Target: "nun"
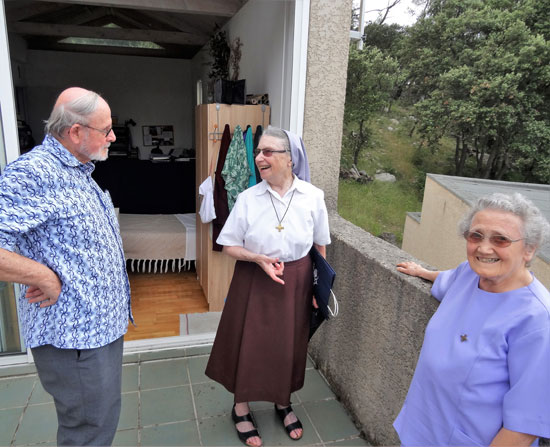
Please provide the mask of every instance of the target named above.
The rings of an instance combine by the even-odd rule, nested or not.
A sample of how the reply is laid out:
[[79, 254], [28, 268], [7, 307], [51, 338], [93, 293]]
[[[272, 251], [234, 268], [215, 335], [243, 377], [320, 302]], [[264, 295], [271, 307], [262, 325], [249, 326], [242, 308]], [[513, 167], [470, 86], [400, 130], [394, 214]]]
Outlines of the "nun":
[[327, 212], [323, 191], [310, 183], [308, 160], [302, 139], [293, 133], [271, 126], [264, 131], [255, 152], [255, 163], [262, 181], [240, 194], [217, 240], [226, 254], [236, 259], [235, 269], [205, 374], [235, 395], [232, 416], [239, 439], [248, 446], [262, 446], [262, 441], [249, 408], [250, 401], [265, 401], [274, 403], [274, 409], [290, 439], [299, 440], [303, 434], [303, 427], [292, 409], [290, 399], [291, 393], [302, 388], [304, 381], [311, 310], [316, 305], [312, 291], [312, 264], [309, 252], [313, 244], [324, 257], [330, 238]]

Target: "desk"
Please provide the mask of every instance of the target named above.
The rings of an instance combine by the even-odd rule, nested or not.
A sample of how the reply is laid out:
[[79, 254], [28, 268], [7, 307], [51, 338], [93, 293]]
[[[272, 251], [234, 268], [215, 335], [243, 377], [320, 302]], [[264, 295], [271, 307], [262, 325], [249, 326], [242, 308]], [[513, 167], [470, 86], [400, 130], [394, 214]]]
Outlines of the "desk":
[[111, 157], [105, 161], [96, 163], [96, 167], [92, 175], [100, 187], [109, 191], [115, 207], [120, 208], [120, 213], [133, 214], [163, 214], [194, 213], [196, 209], [195, 200], [195, 159], [182, 162], [171, 161], [154, 163], [150, 161], [120, 157]]

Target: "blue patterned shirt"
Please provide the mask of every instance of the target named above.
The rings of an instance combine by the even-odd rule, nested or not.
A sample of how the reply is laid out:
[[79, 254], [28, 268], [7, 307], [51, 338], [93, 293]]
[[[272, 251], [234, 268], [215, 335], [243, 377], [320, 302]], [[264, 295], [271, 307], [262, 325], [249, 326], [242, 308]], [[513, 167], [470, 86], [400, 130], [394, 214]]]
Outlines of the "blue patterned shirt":
[[62, 284], [61, 294], [56, 304], [43, 308], [38, 303], [30, 304], [24, 297], [26, 286], [22, 286], [19, 304], [20, 318], [27, 348], [50, 344], [59, 348], [86, 349], [104, 346], [124, 335], [131, 317], [130, 292], [119, 226], [110, 197], [100, 189], [90, 175], [95, 166], [92, 162], [83, 164], [49, 134], [40, 145], [8, 165], [0, 178], [0, 247], [20, 254], [48, 266], [59, 276]]

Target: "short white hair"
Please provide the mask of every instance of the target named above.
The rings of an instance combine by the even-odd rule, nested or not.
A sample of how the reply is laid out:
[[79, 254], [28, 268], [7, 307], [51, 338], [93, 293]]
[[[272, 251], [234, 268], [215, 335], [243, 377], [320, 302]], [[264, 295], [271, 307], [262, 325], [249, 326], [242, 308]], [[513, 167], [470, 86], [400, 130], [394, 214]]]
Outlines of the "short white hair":
[[75, 124], [81, 124], [85, 125], [89, 123], [89, 118], [97, 109], [99, 103], [100, 95], [92, 91], [88, 91], [87, 93], [65, 104], [58, 105], [54, 107], [49, 118], [45, 123], [45, 130], [46, 134], [50, 134], [58, 136], [66, 129]]
[[470, 229], [473, 218], [477, 213], [486, 209], [508, 212], [517, 216], [521, 219], [523, 226], [521, 230], [525, 245], [536, 251], [544, 242], [550, 234], [550, 225], [539, 209], [528, 199], [520, 193], [514, 193], [510, 195], [499, 193], [493, 193], [493, 194], [479, 198], [475, 204], [464, 217], [459, 225], [459, 232], [461, 236]]

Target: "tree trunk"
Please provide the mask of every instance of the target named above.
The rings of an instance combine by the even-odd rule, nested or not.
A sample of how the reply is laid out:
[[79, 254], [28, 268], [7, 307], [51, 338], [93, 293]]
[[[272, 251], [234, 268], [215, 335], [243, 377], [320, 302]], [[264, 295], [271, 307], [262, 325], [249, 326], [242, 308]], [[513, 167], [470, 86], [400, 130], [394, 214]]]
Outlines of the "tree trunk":
[[412, 138], [414, 132], [417, 124], [417, 121], [415, 121], [413, 125], [413, 126], [409, 132], [409, 138]]
[[365, 120], [360, 120], [359, 123], [359, 134], [357, 139], [356, 140], [353, 157], [354, 163], [356, 166], [358, 163], [359, 155], [360, 155], [364, 142], [364, 128]]
[[493, 148], [493, 149], [490, 153], [488, 160], [484, 167], [482, 169], [480, 177], [486, 179], [490, 178], [491, 170], [496, 157], [497, 152], [496, 148]]
[[468, 153], [468, 146], [464, 139], [464, 135], [460, 136], [456, 136], [455, 159], [455, 175], [460, 176], [463, 174], [464, 167]]
[[504, 175], [508, 170], [509, 169], [508, 162], [508, 155], [507, 151], [504, 151], [504, 153], [501, 158], [495, 177], [496, 180], [501, 180]]

